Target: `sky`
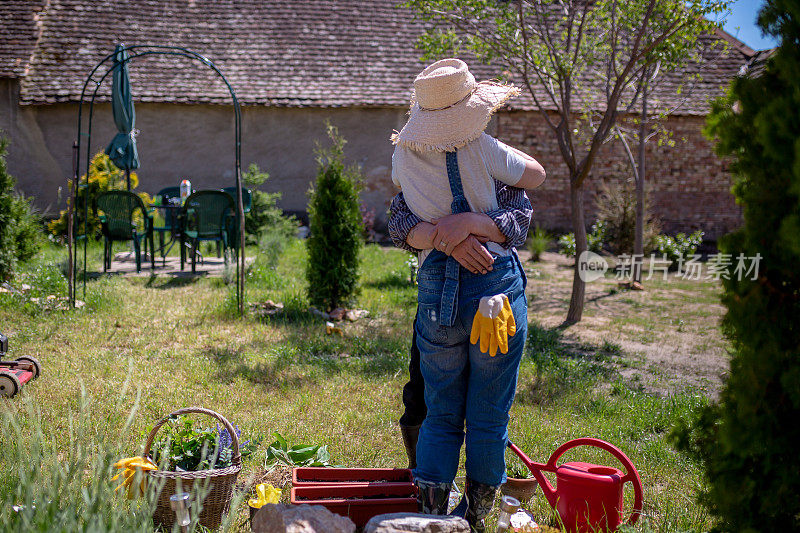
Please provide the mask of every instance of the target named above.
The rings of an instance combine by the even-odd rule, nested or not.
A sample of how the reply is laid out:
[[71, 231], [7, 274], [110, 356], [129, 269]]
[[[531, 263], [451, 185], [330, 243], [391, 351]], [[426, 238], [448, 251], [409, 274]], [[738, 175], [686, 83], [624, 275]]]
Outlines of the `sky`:
[[724, 28], [727, 32], [736, 37], [755, 50], [767, 49], [777, 46], [777, 41], [771, 36], [763, 36], [760, 28], [756, 22], [756, 16], [759, 10], [764, 3], [764, 0], [736, 0], [731, 8], [731, 12], [727, 18]]

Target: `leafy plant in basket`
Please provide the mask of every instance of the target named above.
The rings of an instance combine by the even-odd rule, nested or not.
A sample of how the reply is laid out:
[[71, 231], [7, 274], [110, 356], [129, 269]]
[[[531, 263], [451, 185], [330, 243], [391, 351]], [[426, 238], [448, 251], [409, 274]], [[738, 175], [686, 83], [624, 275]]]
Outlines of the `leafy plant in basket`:
[[299, 444], [290, 446], [285, 438], [279, 432], [274, 432], [272, 435], [276, 440], [268, 446], [267, 451], [265, 466], [269, 471], [279, 465], [283, 465], [293, 467], [321, 467], [336, 466], [330, 464], [330, 455], [326, 445], [318, 445]]
[[[198, 425], [190, 419], [184, 416], [175, 416], [170, 419], [161, 436], [152, 447], [154, 462], [167, 470], [178, 471], [195, 471], [219, 468], [231, 467], [233, 455], [232, 438], [227, 429], [218, 425], [214, 428], [209, 428]], [[241, 442], [239, 449], [242, 459], [251, 455], [257, 450], [261, 438]], [[241, 435], [240, 429], [235, 427], [237, 437]]]

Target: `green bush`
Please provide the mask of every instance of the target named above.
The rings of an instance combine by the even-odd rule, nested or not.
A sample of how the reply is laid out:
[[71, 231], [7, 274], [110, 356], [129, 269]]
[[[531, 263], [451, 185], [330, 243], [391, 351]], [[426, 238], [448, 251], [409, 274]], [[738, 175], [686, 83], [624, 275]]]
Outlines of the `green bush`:
[[25, 261], [33, 257], [40, 248], [42, 243], [42, 233], [41, 220], [32, 210], [29, 200], [14, 192], [15, 179], [8, 173], [6, 161], [8, 139], [0, 136], [0, 280], [8, 279], [13, 273], [18, 261]]
[[[74, 217], [74, 230], [76, 235], [84, 233], [84, 214], [88, 203], [87, 233], [93, 238], [98, 239], [101, 235], [100, 222], [95, 210], [96, 200], [101, 193], [111, 190], [121, 190], [127, 188], [127, 178], [124, 170], [118, 168], [104, 152], [98, 152], [92, 159], [89, 166], [89, 173], [88, 182], [85, 174], [80, 179], [80, 183], [88, 186], [79, 189], [76, 199]], [[67, 210], [61, 210], [59, 217], [48, 223], [48, 229], [54, 236], [64, 238], [67, 234], [67, 222], [68, 214]], [[138, 186], [138, 175], [134, 172], [130, 172], [131, 191], [135, 190]], [[152, 198], [145, 192], [137, 193], [143, 200], [146, 206], [152, 204]], [[72, 189], [72, 180], [69, 180], [69, 189]]]
[[315, 185], [309, 193], [310, 199], [308, 207], [310, 236], [307, 240], [308, 258], [307, 276], [309, 302], [325, 311], [349, 304], [355, 294], [358, 277], [359, 253], [363, 244], [362, 231], [362, 217], [359, 209], [360, 171], [355, 167], [346, 168], [343, 162], [345, 141], [334, 126], [327, 124], [327, 132], [332, 144], [331, 148], [317, 150], [318, 173]]
[[[606, 237], [606, 227], [604, 222], [599, 221], [592, 225], [591, 232], [587, 235], [588, 249], [593, 252], [598, 253], [602, 251]], [[558, 241], [559, 248], [559, 252], [570, 257], [574, 257], [576, 252], [575, 236], [573, 232], [561, 236]]]
[[539, 261], [542, 253], [546, 251], [552, 241], [552, 236], [547, 231], [537, 225], [531, 234], [528, 241], [528, 249], [531, 254], [531, 260], [535, 261]]
[[261, 171], [257, 164], [252, 163], [244, 174], [243, 179], [245, 186], [251, 190], [252, 202], [250, 212], [245, 215], [245, 227], [247, 244], [259, 244], [262, 239], [262, 234], [268, 230], [272, 235], [283, 236], [286, 240], [293, 235], [297, 227], [297, 220], [293, 217], [286, 217], [277, 205], [282, 196], [282, 192], [268, 193], [257, 189], [269, 179], [269, 174]]
[[43, 222], [41, 218], [34, 209], [29, 199], [20, 194], [16, 196], [12, 206], [12, 218], [15, 222], [15, 243], [17, 259], [23, 262], [32, 259], [41, 248], [45, 240]]
[[671, 266], [676, 266], [681, 259], [689, 258], [694, 255], [697, 249], [702, 242], [704, 233], [700, 230], [698, 230], [688, 236], [684, 233], [679, 233], [673, 237], [663, 234], [656, 236], [655, 241], [655, 247], [656, 251], [659, 256], [665, 256], [668, 260], [672, 262]]
[[[721, 156], [730, 157], [735, 178], [734, 193], [743, 209], [744, 227], [720, 240], [720, 250], [733, 256], [729, 279], [723, 279], [723, 302], [727, 309], [722, 326], [733, 347], [729, 373], [721, 391], [719, 403], [700, 411], [696, 418], [675, 432], [679, 448], [702, 461], [707, 482], [702, 496], [712, 513], [719, 518], [719, 531], [800, 531], [800, 404], [800, 240], [800, 117], [800, 69], [800, 47], [800, 18], [796, 2], [768, 1], [758, 17], [763, 30], [782, 39], [782, 43], [761, 72], [734, 80], [728, 97], [714, 103], [705, 132], [717, 140], [716, 150]], [[738, 276], [736, 272], [738, 254], [748, 257], [760, 256], [758, 275]]]
[[[636, 201], [635, 181], [614, 179], [601, 184], [600, 192], [596, 200], [598, 221], [603, 222], [605, 229], [605, 241], [612, 252], [617, 255], [624, 254], [632, 255], [634, 251], [636, 221], [635, 217]], [[659, 224], [651, 212], [649, 198], [645, 197], [644, 210], [643, 247], [643, 253], [647, 254], [654, 248], [656, 237], [659, 231]]]

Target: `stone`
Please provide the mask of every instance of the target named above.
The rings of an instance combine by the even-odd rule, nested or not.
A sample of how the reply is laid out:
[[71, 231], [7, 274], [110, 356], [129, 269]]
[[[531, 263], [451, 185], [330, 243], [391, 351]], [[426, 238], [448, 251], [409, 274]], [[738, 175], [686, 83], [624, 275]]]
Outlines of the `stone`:
[[349, 321], [354, 322], [369, 315], [368, 314], [368, 311], [361, 309], [350, 309], [352, 310], [347, 310], [345, 314], [345, 318]]
[[331, 320], [337, 321], [341, 321], [344, 317], [346, 313], [346, 309], [340, 307], [333, 310], [329, 313]]
[[284, 308], [284, 304], [280, 302], [274, 302], [268, 299], [264, 302], [251, 303], [250, 308], [257, 313], [263, 315], [268, 316], [272, 316], [282, 312]]
[[254, 516], [252, 522], [252, 532], [257, 533], [355, 533], [355, 525], [350, 519], [333, 513], [323, 506], [275, 504], [265, 504]]
[[427, 515], [412, 513], [391, 513], [375, 516], [364, 526], [364, 533], [470, 533], [470, 527], [466, 520], [455, 516]]

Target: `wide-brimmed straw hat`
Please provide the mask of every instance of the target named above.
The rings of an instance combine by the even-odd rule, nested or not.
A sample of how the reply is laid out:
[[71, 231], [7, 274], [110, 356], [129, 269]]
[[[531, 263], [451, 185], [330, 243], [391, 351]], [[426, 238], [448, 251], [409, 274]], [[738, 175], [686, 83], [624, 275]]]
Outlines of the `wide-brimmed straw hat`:
[[477, 82], [465, 62], [452, 58], [438, 61], [425, 68], [414, 80], [409, 120], [400, 132], [395, 132], [391, 138], [392, 142], [419, 151], [453, 151], [478, 138], [485, 129], [493, 113], [511, 98], [520, 94], [520, 88], [490, 81]]

